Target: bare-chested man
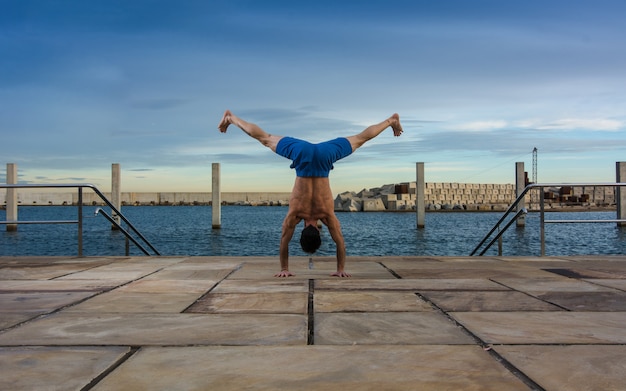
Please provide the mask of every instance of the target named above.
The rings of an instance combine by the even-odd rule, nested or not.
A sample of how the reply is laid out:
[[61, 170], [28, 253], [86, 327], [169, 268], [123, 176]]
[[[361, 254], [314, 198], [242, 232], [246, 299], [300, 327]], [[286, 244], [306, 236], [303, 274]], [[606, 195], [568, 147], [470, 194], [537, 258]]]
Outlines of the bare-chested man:
[[319, 144], [312, 144], [302, 140], [269, 134], [255, 124], [244, 121], [227, 110], [217, 128], [224, 134], [229, 125], [233, 124], [277, 154], [292, 160], [291, 168], [296, 168], [296, 178], [289, 204], [289, 210], [283, 222], [279, 253], [281, 270], [275, 277], [287, 277], [295, 275], [288, 268], [289, 251], [288, 247], [298, 223], [304, 221], [304, 228], [301, 238], [301, 244], [304, 251], [314, 253], [321, 244], [319, 230], [317, 226], [318, 220], [326, 225], [332, 238], [336, 245], [337, 271], [330, 275], [341, 277], [351, 277], [345, 270], [345, 261], [346, 255], [345, 244], [340, 224], [334, 212], [334, 204], [328, 176], [336, 161], [349, 155], [369, 140], [377, 136], [384, 130], [391, 127], [395, 136], [400, 136], [403, 131], [398, 114], [394, 114], [383, 122], [368, 127], [360, 133], [346, 138], [342, 137]]

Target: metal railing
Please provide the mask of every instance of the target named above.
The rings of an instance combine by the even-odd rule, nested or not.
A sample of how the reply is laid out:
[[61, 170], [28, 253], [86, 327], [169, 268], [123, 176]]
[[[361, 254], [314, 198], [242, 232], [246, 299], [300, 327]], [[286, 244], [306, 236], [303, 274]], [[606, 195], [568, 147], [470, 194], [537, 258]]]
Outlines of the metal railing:
[[[469, 255], [472, 256], [482, 248], [479, 254], [481, 256], [497, 241], [499, 242], [498, 255], [502, 255], [502, 236], [510, 226], [514, 222], [523, 214], [528, 214], [527, 208], [522, 208], [500, 229], [509, 214], [518, 209], [520, 202], [525, 199], [526, 194], [532, 190], [536, 190], [540, 191], [539, 198], [540, 230], [540, 246], [541, 256], [545, 256], [545, 224], [580, 223], [626, 223], [625, 219], [563, 220], [545, 220], [545, 214], [544, 189], [549, 188], [572, 187], [625, 187], [626, 183], [544, 183], [540, 184], [531, 184], [525, 187], [523, 191], [509, 207], [494, 226], [483, 238], [480, 242]], [[483, 246], [496, 231], [497, 233], [484, 248]]]
[[[10, 189], [59, 188], [76, 188], [78, 192], [76, 207], [78, 211], [76, 220], [53, 220], [31, 221], [0, 221], [0, 225], [37, 224], [77, 224], [78, 228], [78, 256], [83, 257], [83, 188], [91, 189], [111, 210], [113, 215], [118, 217], [128, 226], [129, 230], [124, 229], [115, 219], [104, 212], [101, 208], [97, 208], [95, 212], [96, 216], [101, 214], [114, 225], [125, 235], [126, 239], [132, 242], [146, 255], [150, 255], [147, 249], [143, 246], [133, 237], [129, 231], [131, 231], [137, 236], [157, 255], [161, 255], [156, 249], [112, 203], [106, 197], [98, 188], [91, 184], [0, 184], [0, 188]], [[126, 255], [128, 255], [128, 244], [126, 247]]]

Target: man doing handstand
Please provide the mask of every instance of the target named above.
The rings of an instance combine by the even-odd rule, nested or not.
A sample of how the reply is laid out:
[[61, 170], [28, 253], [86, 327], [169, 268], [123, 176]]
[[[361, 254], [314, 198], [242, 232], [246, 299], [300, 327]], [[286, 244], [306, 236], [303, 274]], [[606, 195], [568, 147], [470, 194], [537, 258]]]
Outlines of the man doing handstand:
[[360, 133], [349, 137], [342, 137], [316, 144], [290, 137], [285, 137], [269, 134], [255, 124], [243, 120], [227, 110], [217, 128], [224, 134], [229, 125], [233, 124], [274, 152], [293, 161], [291, 167], [296, 169], [296, 178], [289, 202], [289, 210], [283, 222], [279, 253], [281, 271], [274, 276], [285, 277], [293, 276], [288, 267], [289, 243], [299, 222], [304, 221], [304, 228], [300, 240], [303, 250], [308, 253], [314, 253], [321, 244], [320, 234], [317, 224], [318, 220], [326, 225], [332, 238], [336, 245], [337, 271], [330, 275], [341, 277], [351, 277], [345, 270], [345, 261], [346, 255], [345, 244], [340, 224], [334, 212], [334, 204], [328, 176], [335, 162], [349, 155], [369, 140], [379, 135], [384, 130], [391, 127], [395, 136], [400, 136], [403, 131], [398, 114], [394, 114], [384, 121], [368, 127]]

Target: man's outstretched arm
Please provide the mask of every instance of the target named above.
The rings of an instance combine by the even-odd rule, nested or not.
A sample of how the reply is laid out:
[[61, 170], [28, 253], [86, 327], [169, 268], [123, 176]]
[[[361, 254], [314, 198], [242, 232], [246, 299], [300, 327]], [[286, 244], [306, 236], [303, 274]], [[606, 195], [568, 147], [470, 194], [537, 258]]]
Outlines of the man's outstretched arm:
[[230, 110], [226, 110], [218, 126], [219, 131], [225, 134], [230, 124], [237, 126], [247, 134], [275, 152], [278, 141], [283, 137], [281, 136], [271, 135], [254, 123], [250, 123], [234, 115]]

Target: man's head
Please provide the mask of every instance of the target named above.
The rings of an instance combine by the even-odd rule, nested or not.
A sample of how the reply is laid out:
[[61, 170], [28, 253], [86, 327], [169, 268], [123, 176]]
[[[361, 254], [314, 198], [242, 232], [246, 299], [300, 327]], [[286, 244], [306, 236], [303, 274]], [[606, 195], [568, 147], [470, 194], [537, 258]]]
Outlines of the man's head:
[[313, 225], [307, 225], [303, 230], [301, 235], [300, 242], [302, 249], [306, 252], [312, 254], [320, 247], [321, 243], [321, 239], [319, 230]]

